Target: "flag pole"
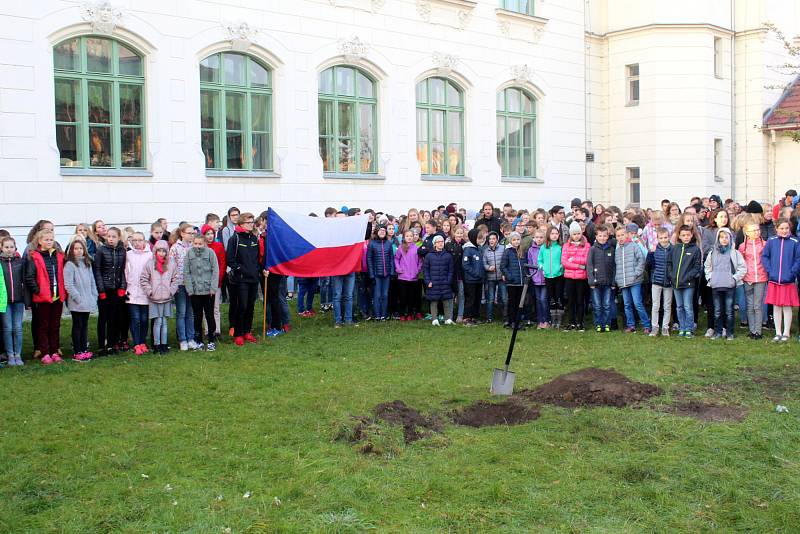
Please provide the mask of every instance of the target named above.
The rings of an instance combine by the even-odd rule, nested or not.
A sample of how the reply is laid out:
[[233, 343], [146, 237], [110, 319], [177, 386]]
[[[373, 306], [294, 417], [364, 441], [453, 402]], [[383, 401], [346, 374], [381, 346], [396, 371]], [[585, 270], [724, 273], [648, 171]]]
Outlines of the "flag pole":
[[262, 331], [262, 338], [266, 338], [266, 321], [267, 299], [267, 284], [268, 274], [264, 273], [264, 284], [263, 307]]

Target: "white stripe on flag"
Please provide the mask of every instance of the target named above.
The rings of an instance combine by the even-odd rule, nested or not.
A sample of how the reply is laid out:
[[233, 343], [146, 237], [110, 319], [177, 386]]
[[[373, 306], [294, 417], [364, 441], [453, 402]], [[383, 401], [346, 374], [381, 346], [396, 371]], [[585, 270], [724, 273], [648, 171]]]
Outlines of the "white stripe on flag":
[[352, 245], [364, 241], [369, 216], [362, 215], [358, 216], [329, 218], [311, 217], [299, 214], [277, 210], [273, 208], [274, 212], [299, 234], [317, 248], [338, 247]]

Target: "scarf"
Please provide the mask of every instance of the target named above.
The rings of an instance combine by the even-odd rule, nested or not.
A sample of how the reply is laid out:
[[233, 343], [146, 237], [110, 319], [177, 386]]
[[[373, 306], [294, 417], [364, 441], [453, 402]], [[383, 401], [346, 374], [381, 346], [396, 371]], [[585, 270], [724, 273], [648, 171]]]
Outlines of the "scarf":
[[166, 261], [166, 256], [163, 258], [156, 254], [156, 267], [157, 271], [161, 274], [164, 274], [164, 272]]

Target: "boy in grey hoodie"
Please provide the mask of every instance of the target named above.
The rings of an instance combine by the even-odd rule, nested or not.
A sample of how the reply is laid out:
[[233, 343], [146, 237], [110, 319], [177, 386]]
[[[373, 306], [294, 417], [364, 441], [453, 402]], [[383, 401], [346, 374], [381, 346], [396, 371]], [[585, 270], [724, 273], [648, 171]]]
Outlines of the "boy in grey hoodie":
[[[727, 340], [734, 340], [734, 299], [736, 287], [741, 284], [744, 277], [747, 272], [747, 267], [742, 255], [733, 245], [733, 234], [728, 228], [724, 227], [718, 230], [715, 244], [707, 253], [704, 267], [708, 284], [712, 291], [712, 296], [714, 307], [714, 320], [715, 332], [712, 339], [719, 339], [723, 337], [723, 326], [725, 326]], [[725, 322], [723, 323], [723, 313]]]

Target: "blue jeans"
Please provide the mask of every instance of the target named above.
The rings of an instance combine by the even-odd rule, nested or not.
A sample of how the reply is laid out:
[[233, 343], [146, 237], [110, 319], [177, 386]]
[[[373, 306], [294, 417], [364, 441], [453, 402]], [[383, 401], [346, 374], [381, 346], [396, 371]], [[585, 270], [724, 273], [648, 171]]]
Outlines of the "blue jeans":
[[674, 289], [673, 293], [676, 305], [676, 309], [680, 332], [694, 332], [694, 327], [693, 304], [693, 299], [695, 288]]
[[736, 290], [732, 288], [728, 289], [717, 288], [712, 290], [712, 295], [714, 306], [714, 317], [715, 333], [721, 336], [723, 327], [727, 329], [726, 335], [730, 336], [734, 335], [734, 328], [735, 324], [734, 315], [734, 298]]
[[374, 279], [373, 300], [373, 309], [375, 318], [380, 318], [387, 317], [388, 311], [388, 298], [389, 286], [391, 278], [387, 276], [383, 277], [376, 276]]
[[748, 323], [747, 305], [744, 284], [737, 286], [735, 294], [735, 301], [739, 308], [739, 319], [741, 323]]
[[595, 326], [602, 326], [600, 327], [610, 326], [610, 315], [611, 311], [613, 290], [611, 286], [603, 285], [599, 285], [591, 289], [594, 322]]
[[650, 319], [643, 302], [642, 295], [642, 284], [636, 284], [622, 289], [624, 306], [626, 321], [626, 327], [633, 328], [636, 326], [636, 319], [634, 313], [634, 307], [638, 314], [641, 322], [644, 328], [651, 329], [651, 324]]
[[6, 312], [0, 315], [2, 319], [3, 336], [6, 353], [10, 356], [21, 356], [22, 349], [23, 335], [22, 325], [25, 307], [23, 302], [8, 303]]
[[485, 285], [486, 289], [486, 307], [487, 321], [492, 321], [494, 317], [494, 304], [495, 296], [497, 296], [498, 306], [504, 311], [507, 298], [507, 292], [505, 283], [499, 280], [488, 280]]
[[176, 326], [178, 341], [183, 342], [193, 341], [195, 337], [193, 312], [189, 296], [184, 285], [180, 285], [175, 295], [176, 315]]
[[297, 311], [299, 313], [313, 310], [313, 302], [315, 297], [315, 293], [318, 285], [318, 278], [297, 278], [298, 286]]
[[333, 290], [333, 312], [335, 324], [341, 324], [344, 322], [348, 324], [353, 324], [353, 289], [355, 285], [355, 272], [350, 274], [331, 277], [331, 283]]
[[331, 277], [323, 277], [318, 279], [319, 280], [320, 296], [320, 306], [330, 305], [332, 302], [332, 294]]
[[456, 318], [463, 318], [464, 312], [465, 301], [464, 284], [464, 280], [457, 280], [457, 305]]
[[130, 323], [130, 327], [134, 346], [146, 343], [149, 324], [149, 309], [148, 305], [128, 304]]
[[546, 285], [530, 285], [529, 288], [533, 293], [533, 297], [536, 314], [536, 319], [538, 323], [551, 323], [551, 318], [549, 306], [549, 299]]

